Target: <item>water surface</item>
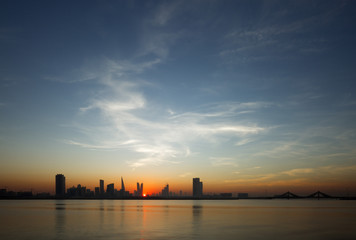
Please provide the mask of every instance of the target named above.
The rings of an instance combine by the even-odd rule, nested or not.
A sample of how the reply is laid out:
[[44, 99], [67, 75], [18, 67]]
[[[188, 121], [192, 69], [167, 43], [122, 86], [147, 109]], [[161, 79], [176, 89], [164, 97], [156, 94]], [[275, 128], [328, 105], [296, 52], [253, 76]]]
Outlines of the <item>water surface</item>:
[[164, 239], [283, 239], [356, 239], [356, 201], [324, 200], [186, 200], [1, 200], [0, 205], [0, 239], [7, 239]]

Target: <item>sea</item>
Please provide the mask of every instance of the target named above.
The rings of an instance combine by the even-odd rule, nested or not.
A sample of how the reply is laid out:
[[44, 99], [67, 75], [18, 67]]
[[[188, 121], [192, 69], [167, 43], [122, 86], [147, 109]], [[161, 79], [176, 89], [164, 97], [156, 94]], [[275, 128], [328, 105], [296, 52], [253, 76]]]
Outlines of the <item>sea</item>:
[[0, 240], [33, 239], [126, 239], [133, 240], [160, 239], [164, 240], [177, 239], [218, 239], [223, 240], [236, 239], [324, 239], [356, 239], [356, 201], [350, 200], [289, 200], [285, 199], [255, 200], [247, 200], [0, 200]]

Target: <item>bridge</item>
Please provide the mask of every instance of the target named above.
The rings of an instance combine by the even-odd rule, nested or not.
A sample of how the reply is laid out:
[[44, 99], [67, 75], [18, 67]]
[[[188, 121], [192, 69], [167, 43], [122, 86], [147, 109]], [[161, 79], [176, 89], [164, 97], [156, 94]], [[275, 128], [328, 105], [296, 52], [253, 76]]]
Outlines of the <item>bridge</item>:
[[300, 196], [293, 193], [289, 191], [285, 193], [282, 193], [284, 194], [274, 196], [274, 198], [287, 199], [292, 199], [309, 198], [317, 198], [319, 200], [321, 197], [322, 199], [329, 198], [335, 198], [331, 196], [322, 192], [318, 191], [309, 195], [305, 196]]

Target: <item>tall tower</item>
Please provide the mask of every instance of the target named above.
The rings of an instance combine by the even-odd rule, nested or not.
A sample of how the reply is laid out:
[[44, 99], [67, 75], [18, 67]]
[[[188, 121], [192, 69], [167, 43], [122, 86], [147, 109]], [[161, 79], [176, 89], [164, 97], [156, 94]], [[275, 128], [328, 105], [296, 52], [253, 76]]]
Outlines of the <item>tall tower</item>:
[[141, 183], [141, 186], [139, 182], [137, 182], [137, 185], [136, 196], [142, 197], [143, 195], [143, 183]]
[[200, 178], [193, 178], [193, 197], [202, 197], [203, 193], [203, 184], [204, 183], [200, 182]]
[[115, 191], [114, 187], [114, 183], [110, 183], [112, 184], [108, 184], [107, 187], [106, 191], [108, 196], [114, 196]]
[[58, 174], [55, 176], [56, 192], [56, 197], [64, 197], [65, 195], [65, 178], [63, 174]]
[[125, 192], [125, 188], [123, 179], [121, 176], [121, 188], [122, 192]]
[[104, 180], [100, 180], [100, 195], [104, 195], [105, 191], [104, 186]]
[[162, 190], [162, 194], [161, 192], [162, 197], [164, 197], [168, 198], [169, 196], [169, 185], [167, 184]]

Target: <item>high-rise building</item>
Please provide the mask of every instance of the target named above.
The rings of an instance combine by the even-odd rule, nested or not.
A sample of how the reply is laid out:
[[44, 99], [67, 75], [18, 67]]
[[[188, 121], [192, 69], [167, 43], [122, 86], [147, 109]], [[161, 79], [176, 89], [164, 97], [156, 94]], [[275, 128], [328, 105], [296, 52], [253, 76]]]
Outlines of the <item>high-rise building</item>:
[[55, 178], [56, 186], [56, 197], [64, 197], [65, 195], [65, 178], [63, 174], [57, 174]]
[[203, 193], [203, 184], [200, 180], [200, 178], [193, 178], [193, 197], [202, 197]]
[[169, 196], [169, 185], [167, 184], [162, 190], [162, 195], [161, 193], [162, 197], [164, 197], [168, 198]]
[[95, 192], [94, 190], [95, 196], [96, 197], [100, 196], [100, 187], [95, 187]]
[[143, 183], [141, 183], [141, 186], [139, 182], [137, 182], [137, 190], [134, 192], [136, 193], [135, 196], [137, 196], [142, 197], [143, 195]]
[[128, 195], [130, 195], [128, 191], [125, 191], [125, 187], [123, 178], [121, 176], [121, 189], [117, 192], [116, 196], [118, 197], [125, 198], [130, 196]]
[[105, 191], [104, 186], [104, 180], [100, 180], [100, 195], [104, 195]]
[[121, 189], [124, 193], [125, 191], [125, 187], [124, 182], [122, 176], [121, 179]]
[[67, 192], [68, 197], [76, 197], [80, 198], [83, 197], [87, 197], [91, 195], [91, 191], [85, 187], [80, 184], [78, 184], [77, 187], [74, 187], [74, 186], [68, 189]]
[[108, 196], [114, 196], [115, 191], [114, 187], [114, 183], [110, 183], [112, 184], [108, 184], [107, 187], [106, 191]]

